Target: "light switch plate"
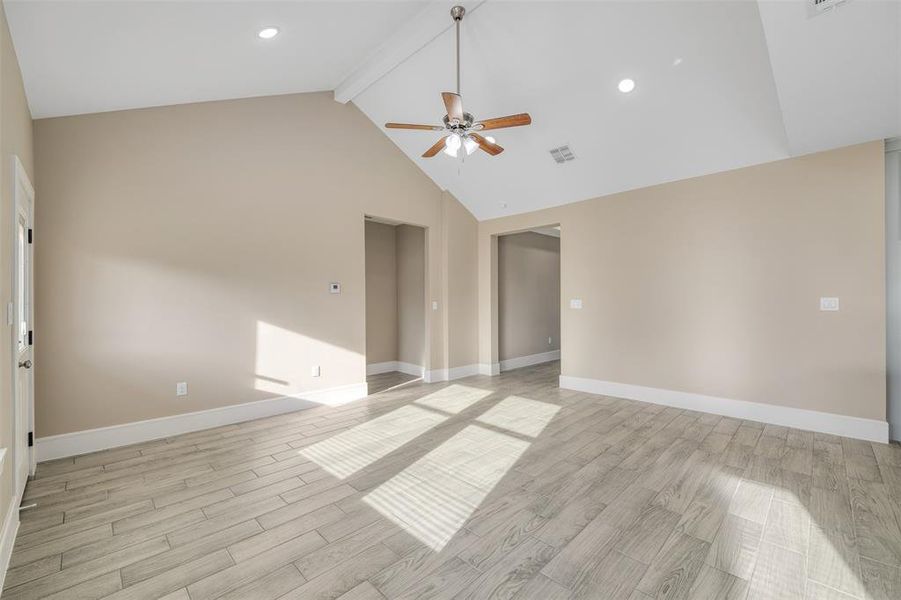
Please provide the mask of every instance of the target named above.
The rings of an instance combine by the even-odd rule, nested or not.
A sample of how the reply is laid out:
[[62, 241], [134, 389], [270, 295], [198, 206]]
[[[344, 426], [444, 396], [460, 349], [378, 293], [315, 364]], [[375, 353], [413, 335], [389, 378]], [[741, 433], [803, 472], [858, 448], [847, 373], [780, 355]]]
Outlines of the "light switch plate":
[[582, 309], [582, 300], [580, 299], [571, 299], [570, 302], [570, 308], [573, 309]]
[[840, 301], [838, 297], [820, 297], [820, 311], [840, 311]]
[[320, 366], [316, 365], [318, 366], [313, 366], [311, 369], [311, 376], [314, 377], [318, 377], [321, 375], [321, 371]]
[[188, 386], [187, 382], [180, 382], [176, 384], [176, 396], [186, 396], [188, 393]]
[[432, 310], [438, 310], [438, 303], [437, 301], [433, 301], [432, 304]]

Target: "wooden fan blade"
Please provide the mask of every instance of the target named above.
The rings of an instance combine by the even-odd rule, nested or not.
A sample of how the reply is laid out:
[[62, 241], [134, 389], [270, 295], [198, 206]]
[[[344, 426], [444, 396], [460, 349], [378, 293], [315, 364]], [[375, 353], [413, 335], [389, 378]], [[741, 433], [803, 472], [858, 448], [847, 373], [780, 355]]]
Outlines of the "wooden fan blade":
[[442, 98], [444, 102], [449, 120], [456, 120], [462, 123], [464, 119], [461, 96], [455, 93], [447, 92], [442, 92]]
[[391, 122], [385, 124], [385, 128], [398, 129], [421, 130], [426, 130], [441, 131], [446, 128], [439, 126], [417, 124], [395, 123]]
[[531, 116], [527, 113], [518, 114], [502, 117], [489, 119], [480, 121], [475, 125], [481, 125], [480, 131], [488, 130], [512, 127], [531, 125]]
[[489, 141], [475, 132], [469, 132], [469, 137], [476, 141], [481, 149], [494, 157], [504, 151], [502, 147]]
[[423, 152], [422, 157], [433, 157], [445, 147], [446, 141], [445, 143], [446, 137], [443, 137], [431, 147], [424, 153]]

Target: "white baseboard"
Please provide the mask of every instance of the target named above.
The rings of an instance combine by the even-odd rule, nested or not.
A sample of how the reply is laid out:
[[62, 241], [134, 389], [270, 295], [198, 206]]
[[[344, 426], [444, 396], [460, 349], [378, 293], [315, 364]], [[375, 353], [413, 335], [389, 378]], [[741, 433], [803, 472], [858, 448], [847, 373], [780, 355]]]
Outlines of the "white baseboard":
[[368, 386], [364, 382], [338, 387], [206, 410], [106, 427], [40, 438], [36, 438], [36, 450], [38, 461], [43, 461], [72, 456], [166, 437], [305, 409], [321, 405], [336, 406], [365, 397], [368, 393]]
[[500, 363], [480, 363], [479, 366], [479, 373], [483, 375], [490, 376], [494, 376], [499, 375], [500, 371]]
[[20, 498], [14, 495], [11, 500], [0, 531], [0, 589], [2, 589], [4, 583], [15, 541], [19, 526], [19, 512]]
[[367, 376], [370, 375], [375, 375], [384, 373], [397, 371], [397, 360], [377, 363], [367, 364], [366, 371]]
[[468, 377], [479, 374], [480, 369], [478, 364], [471, 364], [458, 367], [454, 367], [449, 369], [436, 369], [426, 372], [424, 379], [425, 382], [430, 383], [442, 381], [449, 381]]
[[464, 365], [466, 366], [455, 367], [448, 369], [447, 380], [454, 380], [472, 376], [478, 375], [480, 371], [480, 366], [477, 364]]
[[374, 363], [367, 365], [367, 375], [373, 375], [391, 372], [399, 372], [419, 377], [424, 377], [425, 371], [422, 366], [412, 364], [400, 361], [386, 361], [388, 362]]
[[425, 373], [424, 367], [410, 363], [406, 363], [401, 361], [396, 362], [397, 367], [396, 370], [402, 373], [418, 377], [424, 377]]
[[560, 360], [560, 349], [542, 353], [502, 360], [499, 364], [500, 371], [505, 371], [557, 360]]
[[426, 383], [433, 383], [447, 380], [447, 369], [435, 369], [424, 372], [423, 381]]
[[888, 443], [888, 422], [790, 407], [723, 398], [685, 392], [561, 375], [558, 382], [561, 388], [614, 397], [629, 399], [783, 426], [883, 443]]

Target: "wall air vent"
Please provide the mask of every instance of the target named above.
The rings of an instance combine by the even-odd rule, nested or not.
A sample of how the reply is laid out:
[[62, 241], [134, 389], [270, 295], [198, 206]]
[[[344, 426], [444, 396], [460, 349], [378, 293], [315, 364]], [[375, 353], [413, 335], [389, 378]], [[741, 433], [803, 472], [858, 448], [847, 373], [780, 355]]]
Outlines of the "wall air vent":
[[576, 158], [570, 147], [567, 144], [559, 147], [551, 149], [549, 152], [556, 163], [561, 164], [574, 160]]
[[807, 0], [807, 14], [808, 18], [814, 17], [829, 11], [838, 6], [847, 2], [849, 0]]

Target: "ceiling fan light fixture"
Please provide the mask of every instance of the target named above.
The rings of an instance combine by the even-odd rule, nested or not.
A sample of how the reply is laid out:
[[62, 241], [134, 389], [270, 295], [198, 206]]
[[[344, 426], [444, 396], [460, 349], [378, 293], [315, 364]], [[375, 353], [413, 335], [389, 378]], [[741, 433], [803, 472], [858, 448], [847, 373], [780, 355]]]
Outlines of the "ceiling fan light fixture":
[[477, 142], [467, 135], [463, 140], [463, 145], [467, 156], [470, 155], [477, 150], [479, 146]]
[[444, 153], [452, 157], [456, 158], [458, 155], [458, 151], [462, 144], [461, 137], [455, 134], [453, 134], [448, 136], [445, 140], [445, 146]]

